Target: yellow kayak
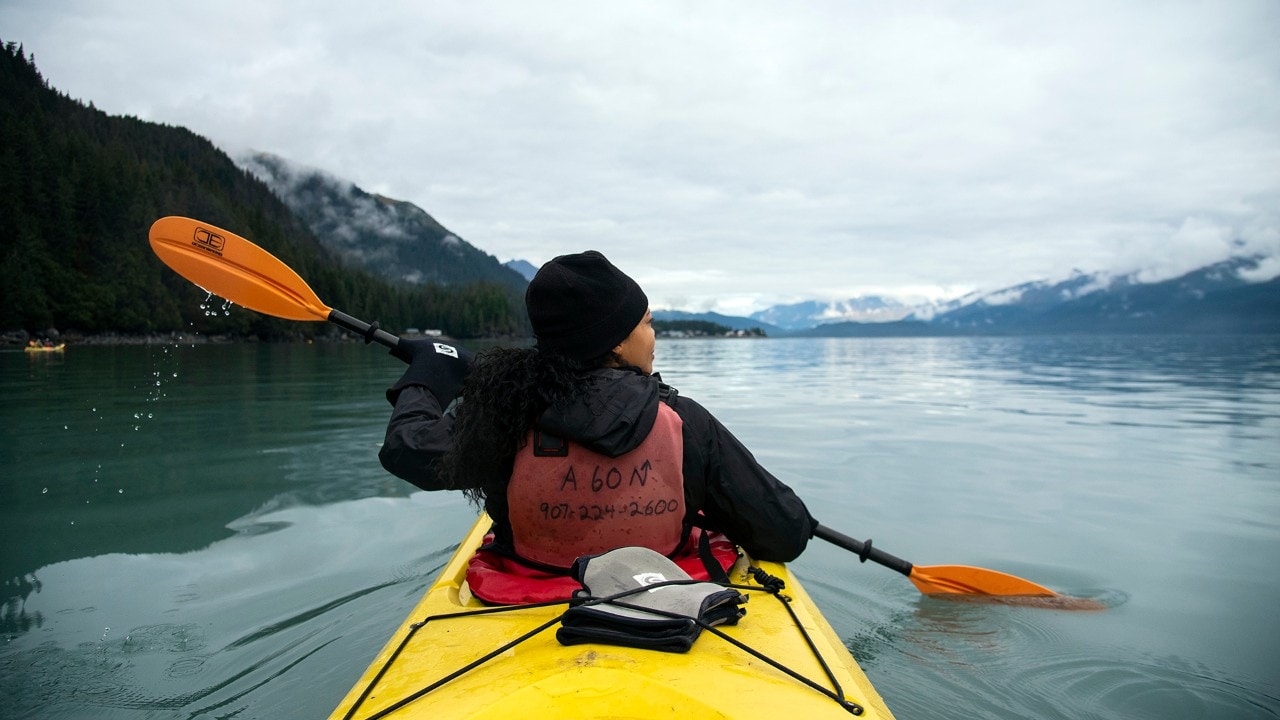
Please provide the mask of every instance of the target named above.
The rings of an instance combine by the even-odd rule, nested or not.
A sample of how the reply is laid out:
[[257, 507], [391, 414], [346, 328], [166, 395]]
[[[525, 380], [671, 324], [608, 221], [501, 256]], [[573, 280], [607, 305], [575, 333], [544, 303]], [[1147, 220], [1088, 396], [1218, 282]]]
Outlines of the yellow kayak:
[[25, 352], [30, 353], [64, 352], [66, 347], [65, 343], [52, 346], [33, 346], [29, 345], [24, 348]]
[[[746, 615], [736, 624], [704, 629], [688, 653], [672, 653], [607, 644], [560, 645], [555, 632], [566, 605], [489, 608], [471, 596], [465, 581], [466, 566], [491, 524], [482, 515], [439, 577], [331, 716], [331, 720], [390, 718], [456, 719], [473, 718], [762, 718], [893, 717], [848, 650], [785, 565], [741, 558], [730, 572], [730, 583], [747, 588]], [[781, 593], [768, 593], [748, 570], [751, 565], [786, 583]], [[480, 609], [485, 613], [447, 617]]]

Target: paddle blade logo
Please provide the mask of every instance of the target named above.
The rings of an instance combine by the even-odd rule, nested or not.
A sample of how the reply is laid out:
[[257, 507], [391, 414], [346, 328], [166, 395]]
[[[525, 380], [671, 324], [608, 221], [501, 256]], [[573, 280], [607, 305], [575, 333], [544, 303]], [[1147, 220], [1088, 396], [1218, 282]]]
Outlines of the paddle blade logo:
[[220, 256], [222, 255], [222, 250], [226, 242], [224, 237], [201, 227], [197, 227], [194, 232], [194, 239], [193, 246]]

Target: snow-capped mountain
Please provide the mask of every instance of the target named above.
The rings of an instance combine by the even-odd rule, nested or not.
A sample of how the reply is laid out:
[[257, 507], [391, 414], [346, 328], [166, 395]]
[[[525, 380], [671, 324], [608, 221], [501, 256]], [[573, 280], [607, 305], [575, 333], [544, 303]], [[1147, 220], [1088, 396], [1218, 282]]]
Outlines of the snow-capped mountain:
[[1266, 257], [1237, 257], [1195, 270], [1174, 279], [1143, 283], [1139, 274], [1076, 273], [1062, 282], [1032, 282], [965, 298], [948, 306], [926, 309], [891, 323], [840, 323], [818, 326], [802, 334], [847, 336], [1064, 333], [1233, 333], [1280, 332], [1280, 277], [1275, 277]]
[[752, 314], [750, 318], [788, 330], [797, 330], [811, 328], [819, 325], [840, 322], [888, 322], [902, 319], [915, 311], [914, 307], [876, 296], [868, 296], [836, 301], [820, 301], [814, 300], [791, 304], [777, 305]]
[[[1275, 261], [1261, 257], [1235, 257], [1162, 282], [1142, 282], [1140, 273], [1120, 275], [1076, 272], [1062, 282], [1038, 281], [915, 308], [876, 299], [862, 305], [816, 301], [771, 307], [746, 318], [664, 311], [654, 313], [663, 319], [701, 319], [736, 328], [762, 327], [769, 336], [860, 336], [864, 337], [1081, 333], [1280, 333], [1280, 278]], [[838, 319], [841, 313], [863, 319]]]
[[1236, 257], [1204, 267], [1176, 278], [1152, 283], [1141, 282], [1139, 273], [1120, 275], [1078, 273], [1059, 283], [1028, 283], [982, 297], [962, 307], [934, 316], [931, 321], [935, 326], [962, 331], [996, 330], [1002, 332], [1251, 332], [1280, 330], [1280, 278], [1256, 282], [1263, 257]]

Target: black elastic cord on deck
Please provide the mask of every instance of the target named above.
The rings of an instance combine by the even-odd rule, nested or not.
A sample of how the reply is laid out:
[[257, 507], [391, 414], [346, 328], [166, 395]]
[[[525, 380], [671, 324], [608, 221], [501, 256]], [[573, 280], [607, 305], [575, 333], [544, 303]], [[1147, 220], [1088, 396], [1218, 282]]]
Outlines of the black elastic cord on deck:
[[[409, 631], [352, 705], [344, 716], [344, 720], [352, 720], [355, 714], [419, 630], [433, 620], [438, 620], [492, 614], [567, 604], [569, 600], [558, 600], [531, 604], [482, 608], [474, 610], [431, 616], [410, 625]], [[511, 642], [484, 656], [389, 707], [370, 716], [366, 720], [381, 718], [426, 694], [551, 627], [561, 619], [561, 614]]]
[[797, 629], [822, 669], [833, 689], [828, 689], [749, 646], [731, 637], [714, 626], [700, 619], [676, 613], [619, 601], [620, 598], [665, 585], [692, 584], [700, 582], [691, 580], [667, 581], [630, 590], [605, 598], [591, 598], [587, 604], [609, 603], [617, 606], [675, 619], [691, 619], [699, 626], [798, 681], [836, 701], [840, 706], [853, 715], [862, 715], [865, 710], [862, 706], [845, 698], [843, 690], [829, 665], [794, 611], [790, 598], [781, 592], [785, 587], [785, 581], [769, 574], [753, 565], [746, 570], [761, 587], [718, 582], [726, 588], [758, 592], [762, 590], [772, 595], [783, 604]]
[[414, 693], [371, 716], [366, 720], [375, 720], [382, 718], [422, 697], [456, 678], [461, 676], [544, 631], [558, 623], [562, 616], [557, 616], [510, 642], [498, 648]]
[[[792, 608], [790, 598], [782, 594], [786, 582], [753, 566], [747, 571], [760, 587], [717, 582], [726, 588], [769, 593], [782, 603], [834, 689], [828, 689], [725, 633], [701, 619], [619, 601], [623, 598], [662, 586], [695, 584], [704, 581], [688, 580], [673, 580], [638, 587], [605, 597], [579, 596], [569, 599], [521, 605], [491, 607], [468, 611], [431, 616], [410, 626], [410, 630], [344, 716], [344, 720], [350, 720], [418, 631], [432, 621], [508, 612], [567, 604], [578, 606], [608, 603], [665, 617], [693, 620], [699, 626], [816, 691], [832, 699], [852, 715], [862, 715], [865, 710], [862, 706], [845, 698], [843, 691], [833, 672]], [[365, 720], [379, 720], [552, 627], [563, 619], [563, 612], [517, 638], [370, 716]]]
[[785, 587], [785, 581], [769, 574], [759, 567], [750, 567], [748, 571], [754, 580], [783, 604], [795, 625], [832, 685], [833, 690], [828, 690], [735, 640], [715, 628], [708, 626], [704, 628], [765, 662], [833, 699], [853, 715], [861, 715], [864, 711], [863, 707], [845, 698], [843, 690], [830, 667], [795, 612], [790, 598], [781, 592]]
[[778, 595], [785, 587], [785, 582], [781, 579], [768, 574], [763, 569], [752, 566], [747, 569], [748, 573], [763, 589], [772, 594]]

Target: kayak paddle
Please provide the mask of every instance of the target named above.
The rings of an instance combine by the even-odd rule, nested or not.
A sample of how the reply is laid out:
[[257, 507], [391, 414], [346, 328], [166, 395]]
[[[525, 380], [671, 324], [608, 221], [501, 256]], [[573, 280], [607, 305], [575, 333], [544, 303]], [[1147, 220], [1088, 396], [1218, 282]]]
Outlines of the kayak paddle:
[[1099, 610], [1106, 606], [1093, 599], [1064, 596], [1036, 583], [998, 571], [976, 567], [960, 565], [919, 566], [873, 547], [871, 540], [861, 541], [819, 524], [814, 531], [814, 536], [854, 553], [863, 562], [869, 560], [905, 575], [922, 594], [958, 599], [977, 599], [1008, 604], [1031, 605], [1059, 609], [1086, 610]]
[[154, 253], [168, 266], [204, 290], [249, 309], [279, 318], [304, 321], [328, 321], [365, 338], [366, 342], [377, 342], [396, 351], [400, 342], [399, 338], [378, 328], [377, 323], [369, 324], [325, 305], [302, 278], [282, 261], [245, 238], [215, 226], [185, 217], [169, 216], [157, 220], [150, 229], [149, 240]]
[[[408, 360], [397, 352], [401, 338], [325, 305], [303, 279], [285, 263], [252, 242], [230, 231], [190, 218], [171, 216], [156, 220], [148, 235], [153, 252], [168, 266], [204, 290], [252, 310], [275, 317], [304, 321], [329, 321], [366, 339], [390, 347], [394, 356]], [[921, 567], [872, 547], [871, 541], [862, 542], [819, 524], [813, 535], [857, 554], [864, 563], [867, 559], [904, 574], [923, 593], [931, 595], [994, 597], [1022, 600], [1048, 599], [1055, 608], [1063, 605], [1055, 600], [1073, 601], [1033, 582], [993, 570], [957, 565]]]
[[990, 595], [1047, 596], [1058, 595], [1054, 591], [1032, 582], [997, 571], [974, 567], [958, 565], [920, 567], [873, 547], [871, 541], [860, 541], [819, 524], [814, 531], [815, 536], [848, 550], [859, 556], [862, 562], [869, 560], [903, 574], [924, 594], [967, 594]]

